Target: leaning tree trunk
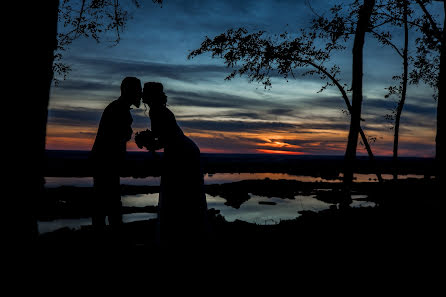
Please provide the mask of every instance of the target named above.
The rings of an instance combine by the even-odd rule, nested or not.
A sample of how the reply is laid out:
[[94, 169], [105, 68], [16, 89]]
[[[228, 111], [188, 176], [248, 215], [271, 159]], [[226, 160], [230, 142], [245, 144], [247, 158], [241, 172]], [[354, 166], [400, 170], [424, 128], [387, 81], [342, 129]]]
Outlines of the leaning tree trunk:
[[353, 179], [353, 174], [356, 158], [356, 154], [360, 125], [362, 102], [363, 97], [362, 92], [363, 64], [363, 50], [365, 38], [365, 35], [368, 29], [372, 12], [375, 4], [375, 0], [364, 0], [364, 3], [359, 11], [352, 54], [353, 54], [352, 77], [352, 107], [350, 127], [345, 157], [344, 184], [347, 195], [349, 199], [351, 186]]
[[401, 98], [398, 104], [396, 113], [395, 118], [394, 137], [393, 154], [393, 160], [394, 172], [393, 174], [394, 180], [398, 180], [398, 167], [399, 169], [398, 159], [399, 132], [400, 120], [403, 108], [405, 103], [407, 90], [408, 78], [408, 19], [407, 21], [408, 13], [407, 8], [407, 3], [405, 0], [403, 9], [404, 33], [404, 38], [403, 61], [403, 74], [402, 87]]
[[50, 89], [53, 77], [53, 71], [54, 51], [57, 45], [57, 32], [59, 0], [47, 0], [43, 1], [33, 1], [26, 4], [20, 12], [23, 16], [20, 20], [20, 25], [13, 44], [17, 50], [16, 55], [20, 56], [19, 65], [15, 71], [21, 73], [16, 79], [20, 88], [16, 94], [16, 98], [12, 98], [19, 108], [13, 113], [17, 120], [13, 124], [16, 131], [14, 147], [15, 167], [11, 170], [17, 192], [14, 198], [15, 220], [12, 225], [15, 239], [17, 243], [32, 243], [38, 234], [36, 214], [36, 208], [42, 196], [44, 183], [45, 147], [46, 130]]
[[[352, 108], [348, 97], [346, 92], [344, 88], [337, 79], [324, 68], [309, 60], [300, 60], [300, 62], [307, 63], [315, 68], [327, 76], [338, 88], [343, 98], [348, 110], [349, 114], [353, 113], [352, 112]], [[368, 153], [371, 162], [373, 167], [375, 167], [375, 172], [377, 176], [379, 182], [382, 183], [383, 179], [381, 174], [375, 163], [375, 159], [372, 151], [366, 136], [361, 127], [359, 127], [359, 131], [361, 138]]]

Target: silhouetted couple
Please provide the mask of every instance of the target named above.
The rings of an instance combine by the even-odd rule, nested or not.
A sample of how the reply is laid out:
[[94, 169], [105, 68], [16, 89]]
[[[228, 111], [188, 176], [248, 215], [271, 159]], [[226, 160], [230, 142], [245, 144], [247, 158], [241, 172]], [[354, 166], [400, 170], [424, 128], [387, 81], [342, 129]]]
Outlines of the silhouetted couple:
[[132, 131], [131, 127], [132, 119], [130, 112], [130, 105], [139, 107], [141, 98], [150, 107], [149, 115], [151, 122], [151, 128], [136, 134], [135, 141], [140, 148], [144, 147], [151, 151], [164, 149], [161, 182], [158, 207], [158, 241], [162, 247], [183, 248], [196, 246], [206, 241], [208, 234], [208, 225], [206, 216], [207, 206], [203, 186], [203, 176], [200, 160], [200, 151], [197, 145], [183, 133], [177, 123], [174, 114], [166, 107], [167, 99], [161, 83], [149, 82], [144, 84], [144, 89], [142, 93], [140, 80], [133, 77], [126, 77], [121, 84], [121, 97], [114, 101], [105, 109], [100, 122], [97, 136], [92, 152], [95, 162], [94, 184], [98, 197], [93, 218], [93, 225], [101, 228], [105, 225], [105, 215], [109, 216], [110, 227], [119, 229], [122, 223], [120, 192], [120, 183], [119, 179], [125, 159], [126, 142], [131, 139]]

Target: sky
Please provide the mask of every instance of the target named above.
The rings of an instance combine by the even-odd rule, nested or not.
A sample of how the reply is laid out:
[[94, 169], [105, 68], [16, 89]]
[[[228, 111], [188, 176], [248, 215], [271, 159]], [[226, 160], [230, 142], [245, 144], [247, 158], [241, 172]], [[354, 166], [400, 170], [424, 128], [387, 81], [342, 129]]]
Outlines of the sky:
[[[306, 76], [288, 80], [273, 76], [271, 89], [255, 82], [250, 83], [246, 77], [237, 77], [228, 82], [225, 77], [231, 72], [220, 59], [212, 59], [209, 54], [187, 59], [188, 54], [199, 47], [205, 36], [213, 37], [231, 28], [245, 27], [251, 32], [264, 30], [271, 34], [308, 28], [314, 11], [323, 15], [331, 5], [344, 1], [310, 0], [312, 11], [305, 0], [258, 0], [218, 1], [196, 0], [181, 1], [165, 0], [162, 7], [145, 0], [140, 8], [130, 8], [133, 18], [128, 22], [118, 45], [113, 45], [108, 35], [101, 43], [85, 38], [77, 39], [64, 54], [64, 62], [73, 68], [67, 78], [51, 89], [47, 133], [46, 149], [91, 150], [103, 109], [120, 95], [120, 83], [125, 76], [136, 76], [143, 82], [156, 81], [163, 83], [169, 106], [185, 134], [198, 144], [202, 153], [265, 153], [307, 155], [344, 155], [349, 127], [349, 118], [345, 113], [346, 106], [338, 90], [333, 88], [318, 92], [325, 82], [316, 77]], [[364, 50], [364, 94], [362, 127], [367, 136], [377, 139], [370, 144], [375, 155], [391, 156], [393, 141], [392, 123], [384, 118], [396, 104], [396, 98], [384, 98], [386, 87], [393, 83], [391, 77], [402, 72], [401, 60], [392, 49], [384, 47], [368, 36]], [[433, 90], [423, 85], [409, 87], [401, 122], [399, 155], [404, 156], [434, 157], [435, 153], [436, 102], [433, 98]], [[351, 84], [351, 46], [335, 55], [333, 61], [341, 67], [341, 82]], [[143, 106], [132, 109], [134, 132], [150, 128], [148, 110]], [[132, 138], [126, 148], [131, 151], [139, 151]], [[395, 42], [401, 44], [401, 32], [394, 32]], [[360, 145], [357, 154], [366, 154], [364, 147]]]

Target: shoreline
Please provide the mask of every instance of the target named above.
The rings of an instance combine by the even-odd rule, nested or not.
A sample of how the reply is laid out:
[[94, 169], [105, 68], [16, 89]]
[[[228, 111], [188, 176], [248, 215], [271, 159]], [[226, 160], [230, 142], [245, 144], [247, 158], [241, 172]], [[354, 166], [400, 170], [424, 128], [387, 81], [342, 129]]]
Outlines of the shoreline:
[[[420, 190], [420, 184], [412, 187], [402, 185], [381, 199], [381, 203], [377, 207], [347, 208], [333, 207], [329, 209], [317, 212], [309, 211], [302, 212], [298, 218], [290, 220], [285, 220], [273, 225], [260, 225], [237, 220], [228, 223], [218, 212], [210, 213], [213, 231], [216, 238], [212, 245], [214, 251], [232, 252], [238, 254], [245, 250], [252, 250], [262, 252], [299, 249], [306, 248], [312, 251], [316, 249], [322, 253], [335, 253], [336, 249], [350, 248], [359, 249], [363, 252], [380, 252], [400, 249], [404, 251], [412, 250], [419, 246], [432, 252], [443, 244], [442, 236], [443, 232], [444, 203], [438, 196], [434, 196], [435, 191]], [[120, 243], [130, 250], [138, 250], [146, 252], [150, 250], [157, 250], [155, 239], [156, 233], [156, 219], [133, 222], [124, 224], [124, 237]], [[43, 234], [39, 236], [38, 245], [52, 248], [88, 246], [93, 244], [97, 239], [90, 225], [79, 230], [73, 230], [66, 228]], [[413, 199], [415, 194], [425, 194], [426, 199]], [[109, 231], [107, 243], [113, 235]], [[393, 196], [399, 192], [402, 196]]]
[[[296, 196], [310, 196], [319, 201], [333, 205], [339, 205], [343, 199], [343, 183], [304, 182], [292, 180], [272, 180], [267, 178], [262, 180], [245, 180], [228, 183], [205, 185], [203, 190], [208, 195], [225, 199], [224, 205], [237, 209], [244, 203], [250, 200], [252, 196], [281, 199], [289, 199], [294, 200]], [[59, 219], [91, 218], [92, 202], [94, 193], [92, 187], [61, 186], [53, 188], [46, 188], [41, 198], [37, 201], [36, 210], [38, 221], [49, 221]], [[382, 184], [365, 182], [353, 184], [352, 193], [360, 197], [358, 201], [372, 202], [378, 206], [384, 203], [399, 203], [403, 205], [409, 203], [424, 203], [424, 200], [430, 200], [425, 194], [436, 195], [431, 189], [437, 187], [434, 180], [408, 178], [396, 181], [386, 181]], [[160, 186], [121, 185], [121, 196], [127, 196], [145, 194], [158, 194]], [[122, 206], [123, 214], [140, 213], [157, 213], [157, 206]], [[397, 199], [400, 193], [406, 193], [407, 199]], [[408, 188], [414, 190], [408, 192]]]
[[[400, 174], [417, 174], [428, 178], [406, 178], [395, 181], [386, 179], [382, 184], [375, 182], [354, 182], [352, 190], [355, 194], [366, 195], [365, 200], [375, 203], [376, 207], [342, 208], [339, 203], [342, 199], [342, 182], [304, 182], [293, 180], [275, 179], [245, 180], [228, 183], [205, 185], [205, 192], [209, 195], [224, 198], [230, 207], [239, 207], [251, 198], [248, 194], [292, 200], [295, 195], [315, 195], [315, 199], [334, 205], [328, 209], [316, 212], [304, 210], [296, 219], [282, 220], [278, 224], [264, 225], [237, 220], [229, 222], [213, 208], [209, 210], [215, 238], [211, 250], [238, 255], [245, 250], [258, 250], [259, 254], [293, 249], [332, 254], [353, 246], [372, 252], [383, 252], [382, 248], [389, 249], [411, 250], [420, 245], [425, 248], [442, 247], [440, 239], [443, 231], [445, 201], [440, 196], [443, 191], [437, 181], [430, 178], [432, 170], [432, 159], [413, 159], [401, 164]], [[98, 239], [89, 225], [78, 230], [66, 228], [39, 235], [36, 244], [44, 249], [54, 250], [65, 249], [74, 251], [98, 244], [123, 247], [133, 252], [159, 251], [155, 243], [156, 219], [124, 223], [124, 237], [116, 241], [110, 231], [104, 240]], [[212, 156], [203, 163], [205, 173], [261, 172], [334, 178], [338, 178], [343, 162], [342, 157], [315, 160], [311, 159], [274, 157], [264, 159], [254, 156], [250, 159], [239, 159], [234, 156]], [[40, 218], [49, 219], [75, 217], [89, 217], [92, 187], [83, 187], [62, 186], [44, 189], [44, 196], [37, 201], [36, 212]], [[53, 157], [47, 162], [46, 175], [89, 177], [85, 159], [58, 159]], [[136, 177], [159, 176], [159, 169], [149, 157], [142, 161], [137, 158], [131, 160], [125, 176]], [[141, 186], [121, 185], [121, 194], [159, 193], [159, 186]], [[144, 208], [123, 208], [125, 213], [136, 213], [146, 211], [156, 212], [156, 207]], [[393, 174], [389, 160], [382, 160], [383, 174]], [[367, 160], [362, 160], [364, 166], [358, 172], [374, 173]]]
[[[445, 200], [441, 197], [440, 186], [433, 181], [419, 180], [403, 180], [396, 182], [386, 182], [382, 185], [366, 183], [356, 184], [353, 190], [368, 194], [367, 198], [377, 203], [376, 207], [344, 208], [337, 204], [329, 209], [316, 212], [312, 211], [303, 211], [296, 219], [282, 220], [277, 224], [266, 225], [245, 222], [240, 220], [229, 222], [217, 211], [211, 208], [208, 212], [212, 228], [212, 241], [192, 252], [188, 247], [177, 247], [172, 250], [160, 249], [156, 242], [156, 219], [131, 222], [123, 224], [122, 232], [118, 236], [109, 229], [99, 237], [90, 225], [77, 230], [65, 228], [39, 235], [36, 242], [36, 248], [52, 257], [56, 254], [71, 255], [78, 255], [82, 257], [103, 256], [104, 251], [110, 251], [117, 257], [125, 261], [130, 254], [136, 262], [145, 259], [149, 262], [161, 260], [171, 260], [173, 255], [179, 259], [184, 260], [194, 254], [201, 259], [220, 259], [221, 257], [233, 260], [251, 259], [259, 263], [264, 260], [270, 260], [276, 263], [280, 259], [288, 261], [292, 258], [298, 262], [320, 260], [322, 265], [333, 260], [341, 262], [347, 259], [355, 260], [359, 263], [373, 259], [394, 263], [395, 259], [399, 259], [405, 263], [410, 263], [416, 259], [421, 261], [436, 260], [442, 255], [445, 245], [443, 241]], [[215, 188], [219, 191], [226, 191], [238, 189], [240, 193], [263, 181], [251, 182]], [[330, 188], [334, 184], [326, 184], [326, 191], [320, 191], [320, 199], [336, 200], [340, 192], [336, 189]], [[322, 189], [320, 184], [301, 184], [299, 190]], [[283, 181], [278, 181], [276, 187], [283, 187]], [[290, 186], [289, 192], [297, 189]], [[282, 195], [288, 195], [285, 190]]]
[[[206, 194], [214, 197], [220, 197], [226, 200], [225, 205], [238, 209], [244, 203], [250, 199], [251, 195], [260, 196], [267, 198], [294, 199], [295, 196], [302, 195], [307, 196], [314, 195], [317, 200], [327, 203], [336, 204], [341, 198], [342, 183], [306, 182], [291, 180], [280, 179], [276, 180], [267, 178], [260, 180], [244, 180], [226, 183], [204, 185], [204, 190]], [[43, 195], [39, 201], [36, 210], [37, 216], [40, 221], [49, 221], [57, 219], [61, 219], [86, 218], [91, 216], [92, 202], [94, 196], [93, 187], [60, 186], [60, 187], [45, 188]], [[160, 186], [130, 185], [121, 184], [121, 195], [125, 196], [143, 194], [154, 194], [159, 193]], [[139, 207], [133, 206], [123, 206], [123, 214], [143, 212], [153, 213], [157, 211], [157, 206], [151, 206]], [[374, 187], [375, 183], [356, 183], [353, 190], [358, 194], [364, 195]], [[368, 201], [375, 202], [372, 197]], [[421, 180], [415, 180], [420, 184]], [[411, 178], [404, 181], [411, 181]]]

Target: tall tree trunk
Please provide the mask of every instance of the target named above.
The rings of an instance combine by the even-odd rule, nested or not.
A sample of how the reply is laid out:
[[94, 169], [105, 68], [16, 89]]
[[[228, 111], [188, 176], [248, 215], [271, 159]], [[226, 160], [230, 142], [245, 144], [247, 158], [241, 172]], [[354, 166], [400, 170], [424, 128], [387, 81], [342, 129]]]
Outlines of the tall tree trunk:
[[[439, 75], [438, 88], [437, 113], [437, 123], [436, 146], [436, 150], [435, 163], [437, 179], [440, 181], [442, 181], [444, 177], [443, 169], [444, 170], [443, 164], [445, 155], [443, 151], [445, 149], [444, 142], [444, 121], [442, 120], [443, 114], [442, 107], [443, 109], [446, 99], [446, 94], [445, 90], [446, 82], [446, 75], [444, 69], [446, 66], [445, 62], [446, 56], [446, 35], [445, 31], [446, 27], [446, 17], [444, 18], [443, 25], [443, 29], [441, 39], [440, 67]], [[446, 2], [442, 2], [444, 3], [444, 12], [446, 16], [446, 14]]]
[[350, 127], [345, 157], [344, 184], [348, 200], [350, 200], [350, 191], [353, 178], [353, 174], [356, 158], [356, 154], [360, 125], [362, 102], [363, 97], [362, 92], [363, 66], [363, 50], [365, 38], [365, 35], [368, 29], [372, 12], [375, 4], [375, 0], [364, 0], [364, 3], [359, 10], [354, 42], [352, 54], [353, 54], [352, 77], [352, 107]]
[[36, 207], [43, 192], [44, 183], [45, 149], [45, 144], [49, 97], [53, 74], [54, 51], [57, 45], [57, 32], [59, 0], [48, 0], [44, 1], [32, 1], [19, 9], [21, 18], [11, 45], [16, 49], [15, 55], [19, 57], [13, 76], [18, 89], [16, 94], [17, 98], [12, 98], [20, 108], [13, 112], [16, 121], [12, 124], [15, 131], [11, 146], [13, 146], [14, 166], [10, 168], [13, 182], [10, 186], [15, 187], [17, 192], [14, 198], [14, 218], [12, 230], [15, 243], [32, 243], [38, 234], [36, 214]]
[[398, 104], [395, 119], [394, 135], [393, 156], [393, 161], [394, 171], [393, 176], [396, 181], [398, 177], [398, 152], [399, 136], [399, 132], [400, 120], [406, 97], [407, 90], [408, 74], [408, 23], [407, 16], [408, 12], [407, 8], [407, 1], [403, 1], [403, 5], [404, 5], [403, 9], [404, 35], [403, 63], [403, 70], [402, 91], [400, 100]]

